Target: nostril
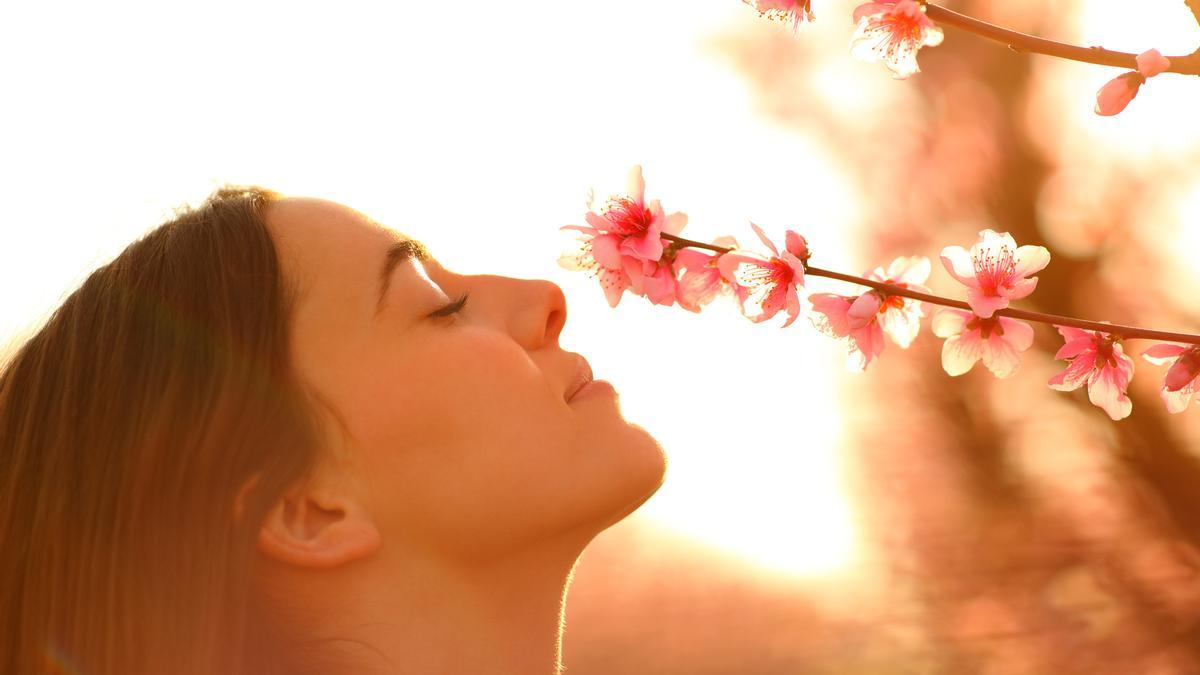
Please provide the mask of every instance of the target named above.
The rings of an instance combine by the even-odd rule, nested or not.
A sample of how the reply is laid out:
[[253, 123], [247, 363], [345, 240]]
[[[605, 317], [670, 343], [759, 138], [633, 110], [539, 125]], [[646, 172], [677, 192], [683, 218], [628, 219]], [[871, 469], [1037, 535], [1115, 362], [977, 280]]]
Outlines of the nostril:
[[561, 332], [565, 324], [566, 312], [558, 309], [551, 311], [547, 319], [546, 332], [546, 341], [557, 339]]
[[565, 325], [567, 309], [564, 293], [558, 285], [551, 282], [545, 282], [548, 292], [548, 296], [546, 304], [548, 310], [545, 329], [545, 341], [557, 340]]

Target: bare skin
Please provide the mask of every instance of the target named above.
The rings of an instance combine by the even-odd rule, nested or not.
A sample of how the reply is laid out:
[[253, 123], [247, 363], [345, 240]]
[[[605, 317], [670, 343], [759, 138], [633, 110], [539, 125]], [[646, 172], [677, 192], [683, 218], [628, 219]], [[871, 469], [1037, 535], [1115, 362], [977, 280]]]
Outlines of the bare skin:
[[[271, 206], [266, 219], [279, 252], [284, 277], [298, 287], [292, 334], [293, 364], [321, 407], [328, 436], [326, 459], [308, 482], [296, 486], [274, 507], [259, 535], [259, 578], [286, 630], [313, 644], [314, 652], [338, 657], [337, 672], [549, 674], [559, 673], [565, 597], [574, 563], [592, 537], [642, 504], [661, 484], [666, 460], [654, 439], [621, 416], [615, 391], [599, 383], [579, 390], [582, 359], [557, 344], [567, 314], [561, 291], [550, 282], [450, 273], [431, 258], [407, 257], [394, 268], [381, 302], [379, 270], [388, 248], [405, 237], [345, 207], [322, 200], [291, 197]], [[456, 313], [446, 308], [466, 293], [469, 299]]]

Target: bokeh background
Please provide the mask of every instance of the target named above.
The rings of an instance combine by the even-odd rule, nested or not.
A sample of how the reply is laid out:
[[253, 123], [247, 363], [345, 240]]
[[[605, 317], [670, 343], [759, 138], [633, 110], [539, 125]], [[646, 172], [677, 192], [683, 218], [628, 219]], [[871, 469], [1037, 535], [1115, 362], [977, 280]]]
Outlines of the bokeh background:
[[[339, 200], [425, 242], [450, 269], [552, 279], [565, 289], [571, 314], [561, 340], [619, 388], [625, 416], [655, 432], [671, 458], [666, 485], [639, 513], [600, 536], [579, 563], [568, 600], [565, 660], [569, 674], [1200, 673], [1200, 412], [1168, 416], [1156, 396], [1162, 370], [1138, 359], [1131, 418], [1114, 425], [1085, 396], [1048, 390], [1059, 337], [1043, 327], [1016, 377], [998, 382], [985, 371], [950, 379], [939, 368], [940, 342], [925, 329], [907, 353], [892, 345], [864, 375], [844, 372], [841, 347], [807, 326], [750, 325], [725, 303], [695, 315], [628, 297], [611, 310], [594, 281], [557, 267], [562, 225], [582, 222], [588, 195], [619, 191], [630, 165], [643, 165], [650, 197], [691, 215], [686, 234], [704, 240], [729, 233], [750, 244], [749, 219], [780, 237], [785, 227], [805, 233], [819, 266], [858, 273], [903, 254], [935, 255], [946, 244], [968, 245], [987, 226], [1050, 248], [1053, 257], [1026, 309], [1187, 331], [1200, 330], [1194, 290], [1200, 285], [1200, 82], [1161, 75], [1117, 118], [1092, 114], [1093, 93], [1117, 71], [1013, 52], [948, 28], [944, 45], [921, 52], [922, 73], [902, 83], [848, 56], [853, 1], [813, 0], [818, 21], [797, 35], [735, 0], [613, 0], [603, 3], [209, 2], [9, 3], [0, 13], [0, 343], [19, 344], [86, 275], [144, 232], [223, 183], [248, 183]], [[1080, 44], [1179, 54], [1200, 46], [1200, 30], [1181, 0], [963, 0], [946, 6], [1004, 26]], [[960, 290], [937, 268], [929, 285], [946, 295]], [[813, 279], [810, 289], [852, 292], [844, 285]]]

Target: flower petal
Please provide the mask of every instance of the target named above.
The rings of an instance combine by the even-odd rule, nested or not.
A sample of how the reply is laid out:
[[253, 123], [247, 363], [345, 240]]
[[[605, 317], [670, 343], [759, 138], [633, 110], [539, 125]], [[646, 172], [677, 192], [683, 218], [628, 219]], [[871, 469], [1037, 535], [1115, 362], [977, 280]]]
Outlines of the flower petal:
[[940, 27], [934, 26], [930, 26], [925, 29], [923, 44], [924, 47], [935, 47], [940, 45], [944, 40], [944, 32]]
[[1169, 413], [1179, 413], [1184, 411], [1192, 400], [1195, 390], [1193, 387], [1186, 387], [1177, 391], [1171, 391], [1165, 388], [1160, 391], [1160, 395]]
[[868, 290], [852, 302], [847, 312], [847, 317], [849, 324], [852, 329], [862, 328], [874, 321], [882, 302], [879, 294]]
[[757, 224], [750, 222], [750, 226], [766, 247], [771, 251], [773, 256], [778, 257], [779, 255], [779, 251], [775, 245], [765, 233]]
[[1069, 342], [1076, 339], [1085, 338], [1094, 339], [1095, 335], [1094, 332], [1081, 329], [1069, 326], [1054, 325], [1065, 341]]
[[644, 203], [645, 183], [642, 173], [642, 167], [636, 164], [629, 172], [627, 176], [626, 187], [627, 195], [635, 202], [640, 205]]
[[688, 221], [688, 217], [686, 213], [680, 212], [674, 212], [664, 217], [663, 223], [661, 227], [661, 232], [668, 234], [677, 235], [684, 229]]
[[971, 313], [962, 310], [946, 308], [936, 312], [932, 318], [931, 327], [934, 335], [944, 338], [952, 337], [963, 332], [968, 321], [975, 316]]
[[1089, 381], [1088, 392], [1089, 400], [1095, 405], [1103, 409], [1114, 420], [1119, 420], [1127, 417], [1131, 413], [1132, 403], [1124, 391], [1127, 381], [1123, 381], [1116, 368], [1107, 367], [1100, 369], [1096, 375]]
[[1094, 370], [1092, 362], [1087, 359], [1076, 358], [1064, 370], [1049, 379], [1048, 386], [1059, 391], [1072, 391], [1085, 384]]
[[1151, 363], [1157, 365], [1163, 365], [1169, 361], [1173, 360], [1188, 350], [1188, 347], [1181, 345], [1166, 343], [1160, 343], [1151, 346], [1142, 352], [1142, 356]]
[[1002, 296], [1010, 300], [1015, 300], [1024, 298], [1030, 295], [1036, 288], [1038, 281], [1037, 277], [1031, 278], [1019, 279], [1014, 282], [1011, 287], [1006, 287], [1002, 286], [997, 289]]
[[1122, 112], [1137, 94], [1144, 79], [1142, 75], [1134, 70], [1122, 74], [1106, 83], [1097, 93], [1094, 112], [1102, 116], [1112, 116]]
[[697, 269], [707, 266], [710, 261], [714, 260], [716, 256], [700, 250], [692, 248], [684, 248], [677, 251], [673, 263], [677, 269]]
[[961, 246], [947, 246], [941, 251], [940, 259], [947, 272], [959, 282], [969, 287], [978, 287], [978, 282], [976, 278], [973, 261], [970, 254]]
[[989, 254], [998, 257], [999, 249], [1007, 249], [1014, 252], [1017, 248], [1015, 240], [1009, 232], [997, 232], [988, 228], [980, 231], [978, 241], [972, 246], [971, 253], [972, 258], [985, 257]]
[[610, 307], [616, 308], [624, 292], [629, 286], [629, 278], [620, 270], [616, 270], [601, 268], [599, 271], [598, 277]]
[[862, 4], [855, 8], [852, 16], [853, 22], [858, 23], [861, 19], [890, 11], [896, 2], [870, 2]]
[[652, 304], [669, 306], [674, 304], [676, 292], [676, 281], [668, 266], [660, 265], [653, 274], [645, 275], [643, 281], [643, 286], [647, 298]]
[[1194, 358], [1181, 358], [1176, 361], [1168, 370], [1164, 379], [1164, 387], [1170, 391], [1177, 391], [1185, 387], [1190, 383], [1194, 382], [1199, 374], [1196, 369], [1197, 365]]
[[1017, 248], [1014, 255], [1015, 261], [1014, 275], [1018, 277], [1027, 277], [1040, 271], [1046, 267], [1050, 260], [1050, 253], [1045, 247], [1032, 245], [1025, 245]]
[[926, 256], [910, 256], [896, 258], [889, 266], [886, 277], [898, 282], [913, 285], [918, 285], [926, 282], [931, 272], [931, 262]]
[[1019, 355], [1012, 345], [1002, 336], [996, 333], [992, 333], [987, 340], [983, 341], [982, 360], [985, 366], [998, 378], [1002, 379], [1010, 377], [1016, 373], [1020, 364]]
[[969, 371], [982, 356], [983, 352], [983, 345], [979, 333], [974, 330], [948, 339], [944, 342], [942, 352], [942, 367], [951, 376], [959, 376]]
[[786, 321], [782, 324], [781, 328], [785, 328], [791, 325], [798, 317], [801, 311], [801, 304], [797, 293], [795, 287], [789, 284], [786, 288], [784, 308], [788, 317]]
[[732, 283], [744, 283], [738, 280], [738, 276], [743, 276], [747, 273], [744, 267], [748, 267], [769, 274], [769, 268], [765, 260], [759, 257], [737, 252], [722, 254], [718, 259], [717, 266], [724, 279]]
[[810, 256], [807, 242], [803, 236], [792, 230], [785, 230], [785, 250], [793, 255], [798, 259], [802, 261]]
[[1032, 326], [1025, 322], [1005, 317], [998, 317], [999, 326], [1003, 332], [1003, 338], [1018, 352], [1022, 352], [1028, 350], [1032, 345], [1034, 338], [1034, 331]]
[[613, 224], [612, 222], [595, 212], [590, 211], [585, 214], [585, 219], [592, 227], [601, 232], [605, 232], [612, 228]]
[[996, 310], [1007, 308], [1010, 300], [1006, 297], [985, 294], [980, 288], [968, 288], [967, 295], [967, 301], [976, 315], [982, 318], [990, 318]]
[[912, 302], [905, 302], [906, 309], [910, 304], [916, 306], [915, 311], [910, 311], [889, 307], [878, 320], [884, 331], [900, 348], [906, 349], [911, 345], [919, 332], [922, 313], [919, 307], [920, 303]]
[[1094, 359], [1096, 347], [1096, 342], [1095, 338], [1091, 336], [1078, 338], [1065, 343], [1056, 353], [1054, 358], [1057, 360], [1063, 360], [1077, 357], [1086, 352], [1091, 351], [1091, 355]]
[[620, 249], [620, 236], [612, 234], [606, 234], [595, 237], [592, 241], [592, 254], [597, 263], [603, 268], [612, 269], [621, 269], [622, 263]]
[[1150, 49], [1140, 54], [1136, 57], [1137, 69], [1140, 74], [1147, 78], [1153, 77], [1167, 70], [1170, 66], [1170, 60], [1162, 55], [1157, 49]]
[[810, 318], [819, 331], [831, 337], [847, 337], [851, 330], [848, 322], [847, 315], [851, 302], [850, 298], [830, 293], [818, 293], [809, 296], [813, 314]]
[[804, 266], [800, 259], [785, 249], [779, 257], [792, 269], [792, 276], [791, 285], [799, 287], [803, 287], [805, 279], [805, 273]]
[[656, 232], [648, 232], [644, 235], [625, 237], [620, 246], [621, 252], [645, 261], [658, 261], [662, 256], [664, 248], [662, 238]]

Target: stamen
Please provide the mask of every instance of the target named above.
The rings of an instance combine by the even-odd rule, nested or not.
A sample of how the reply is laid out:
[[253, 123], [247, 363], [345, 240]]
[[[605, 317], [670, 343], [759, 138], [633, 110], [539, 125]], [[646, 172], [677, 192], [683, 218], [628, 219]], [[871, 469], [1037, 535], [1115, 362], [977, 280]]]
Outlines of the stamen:
[[984, 249], [973, 257], [974, 269], [982, 290], [989, 294], [995, 294], [998, 287], [1009, 285], [1013, 279], [1017, 262], [1012, 250], [1008, 246], [1003, 246], [998, 249]]
[[612, 197], [609, 201], [603, 214], [604, 218], [614, 225], [613, 232], [627, 236], [643, 233], [647, 230], [652, 220], [652, 215], [649, 209], [626, 197]]

